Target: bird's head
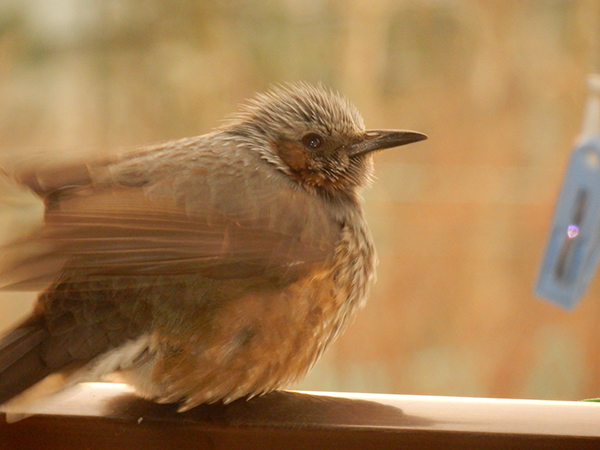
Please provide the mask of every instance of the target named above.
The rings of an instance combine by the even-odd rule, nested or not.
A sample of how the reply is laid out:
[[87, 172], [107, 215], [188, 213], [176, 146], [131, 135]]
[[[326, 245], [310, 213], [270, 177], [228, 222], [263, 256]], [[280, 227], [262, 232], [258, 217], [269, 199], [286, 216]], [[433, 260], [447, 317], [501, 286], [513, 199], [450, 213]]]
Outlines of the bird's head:
[[331, 194], [342, 192], [350, 193], [369, 183], [372, 172], [371, 154], [375, 151], [403, 145], [425, 139], [425, 135], [417, 132], [400, 130], [365, 130], [362, 117], [356, 108], [347, 100], [338, 94], [329, 90], [304, 83], [296, 83], [278, 87], [258, 96], [242, 107], [241, 111], [229, 124], [229, 130], [257, 144], [253, 147], [261, 152], [261, 156], [304, 186]]

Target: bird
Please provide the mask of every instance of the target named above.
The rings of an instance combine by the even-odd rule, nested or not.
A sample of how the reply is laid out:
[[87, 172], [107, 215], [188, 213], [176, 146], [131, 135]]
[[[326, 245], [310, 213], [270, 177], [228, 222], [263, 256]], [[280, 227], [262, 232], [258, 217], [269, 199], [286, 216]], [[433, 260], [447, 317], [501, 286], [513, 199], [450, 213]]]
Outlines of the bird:
[[115, 152], [104, 156], [42, 164], [24, 163], [3, 166], [3, 176], [44, 201], [44, 224], [26, 236], [1, 248], [0, 275], [1, 289], [40, 291], [33, 312], [0, 339], [0, 403], [7, 408], [27, 404], [81, 382], [107, 380], [124, 382], [134, 388], [138, 396], [160, 403], [175, 403], [181, 413], [204, 403], [229, 402], [287, 388], [304, 376], [365, 303], [375, 274], [376, 252], [363, 210], [362, 190], [372, 182], [374, 152], [427, 139], [423, 133], [405, 130], [367, 130], [359, 112], [344, 96], [324, 86], [299, 82], [277, 85], [243, 103], [236, 112], [208, 134]]

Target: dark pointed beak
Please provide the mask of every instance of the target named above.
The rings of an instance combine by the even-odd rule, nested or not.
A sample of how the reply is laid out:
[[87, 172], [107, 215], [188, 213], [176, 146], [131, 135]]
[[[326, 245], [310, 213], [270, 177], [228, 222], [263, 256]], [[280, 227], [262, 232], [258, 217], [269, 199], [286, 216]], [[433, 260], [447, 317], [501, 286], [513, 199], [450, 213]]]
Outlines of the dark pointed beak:
[[400, 146], [427, 139], [426, 135], [415, 131], [397, 130], [370, 130], [365, 132], [364, 139], [348, 147], [347, 149], [350, 156], [356, 156], [366, 154], [371, 152]]

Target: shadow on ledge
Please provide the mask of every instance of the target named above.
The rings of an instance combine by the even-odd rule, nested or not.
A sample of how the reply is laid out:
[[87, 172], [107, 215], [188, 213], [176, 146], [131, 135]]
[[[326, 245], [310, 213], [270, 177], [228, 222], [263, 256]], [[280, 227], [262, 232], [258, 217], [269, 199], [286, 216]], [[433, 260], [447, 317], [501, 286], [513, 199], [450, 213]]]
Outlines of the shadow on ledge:
[[215, 426], [232, 427], [248, 427], [325, 428], [338, 427], [367, 429], [384, 427], [403, 428], [427, 427], [432, 425], [431, 420], [407, 415], [399, 408], [375, 401], [354, 399], [290, 392], [275, 392], [249, 400], [240, 399], [227, 405], [220, 403], [199, 406], [183, 413], [178, 413], [176, 404], [158, 404], [141, 399], [132, 394], [122, 395], [111, 400], [107, 404], [106, 416], [140, 421], [149, 420], [206, 423]]

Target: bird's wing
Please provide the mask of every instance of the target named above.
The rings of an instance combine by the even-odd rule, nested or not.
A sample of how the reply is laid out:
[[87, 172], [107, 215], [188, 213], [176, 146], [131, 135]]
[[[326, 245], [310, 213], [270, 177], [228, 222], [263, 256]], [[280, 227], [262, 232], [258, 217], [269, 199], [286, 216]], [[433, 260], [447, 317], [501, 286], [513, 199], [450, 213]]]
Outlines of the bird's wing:
[[0, 285], [7, 289], [39, 289], [55, 279], [66, 265], [71, 273], [81, 273], [82, 277], [122, 275], [161, 275], [198, 273], [213, 278], [236, 278], [266, 274], [276, 276], [300, 270], [329, 257], [339, 236], [339, 227], [321, 200], [311, 196], [262, 160], [258, 154], [225, 141], [215, 148], [207, 137], [172, 142], [130, 153], [112, 160], [45, 169], [39, 168], [19, 171], [15, 178], [42, 197], [46, 201], [45, 225], [31, 236], [0, 249]]

